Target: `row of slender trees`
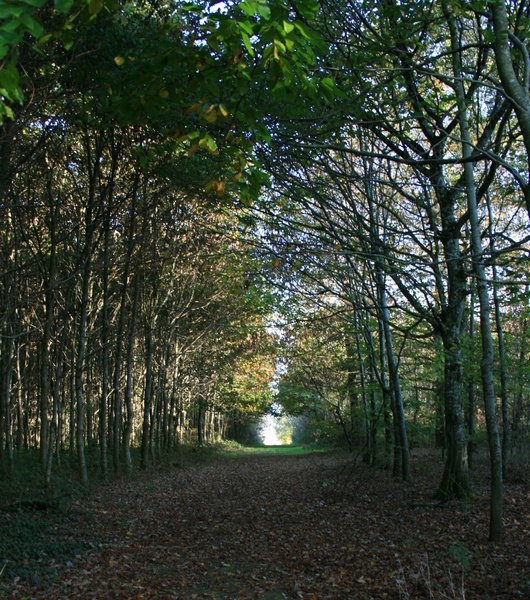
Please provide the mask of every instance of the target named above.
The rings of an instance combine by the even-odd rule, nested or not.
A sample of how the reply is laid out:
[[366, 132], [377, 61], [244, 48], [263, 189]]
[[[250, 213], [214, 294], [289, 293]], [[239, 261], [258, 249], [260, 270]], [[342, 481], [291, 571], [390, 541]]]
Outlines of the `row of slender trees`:
[[[168, 113], [180, 110], [182, 101], [168, 109], [159, 90], [143, 118], [121, 124], [118, 113], [129, 99], [123, 86], [142, 85], [138, 73], [128, 74], [114, 95], [109, 85], [120, 73], [116, 52], [127, 50], [120, 42], [133, 30], [142, 36], [127, 59], [134, 64], [132, 52], [150, 54], [157, 41], [168, 43], [164, 6], [149, 14], [140, 5], [132, 6], [126, 22], [109, 15], [80, 29], [72, 49], [57, 43], [53, 63], [21, 45], [19, 64], [28, 74], [27, 101], [12, 120], [3, 121], [0, 141], [2, 184], [0, 192], [1, 250], [0, 453], [5, 468], [16, 469], [16, 450], [37, 448], [47, 482], [51, 480], [54, 465], [66, 451], [76, 454], [82, 482], [89, 481], [86, 450], [94, 445], [99, 451], [99, 473], [133, 467], [131, 448], [140, 446], [140, 465], [146, 468], [160, 453], [183, 441], [206, 442], [229, 436], [244, 436], [248, 423], [270, 403], [268, 383], [273, 365], [273, 346], [264, 326], [270, 298], [255, 273], [252, 254], [246, 253], [237, 219], [222, 204], [215, 188], [205, 193], [204, 184], [218, 169], [212, 152], [192, 156], [195, 152], [174, 146], [175, 133], [163, 138], [159, 128], [167, 128]], [[105, 98], [123, 93], [113, 106]], [[44, 7], [42, 18], [53, 20]], [[140, 32], [140, 19], [147, 19]]]
[[[260, 207], [271, 226], [270, 247], [292, 275], [291, 287], [312, 291], [318, 319], [334, 317], [343, 321], [343, 384], [350, 390], [354, 380], [366, 414], [366, 446], [375, 443], [371, 429], [381, 410], [393, 416], [394, 471], [410, 478], [408, 423], [415, 404], [404, 396], [428, 388], [431, 405], [442, 397], [444, 442], [446, 450], [445, 471], [437, 493], [439, 498], [470, 495], [468, 440], [474, 434], [477, 406], [485, 422], [491, 467], [492, 495], [490, 539], [500, 541], [502, 524], [503, 471], [508, 453], [510, 432], [520, 425], [520, 396], [526, 385], [525, 365], [518, 365], [508, 378], [507, 366], [521, 360], [520, 343], [505, 347], [505, 332], [514, 328], [514, 313], [524, 329], [528, 282], [525, 267], [528, 250], [528, 151], [524, 122], [528, 115], [528, 56], [529, 13], [525, 3], [466, 3], [440, 1], [416, 3], [324, 2], [321, 23], [331, 47], [326, 67], [341, 90], [335, 103], [316, 117], [311, 105], [286, 113], [273, 132], [274, 153], [263, 152], [263, 161], [274, 175], [273, 198], [289, 208], [281, 212]], [[430, 358], [442, 356], [443, 370], [438, 379], [422, 382], [412, 376], [406, 356], [423, 356], [425, 339], [431, 344]], [[317, 380], [313, 369], [308, 382], [318, 394], [330, 388], [347, 400], [330, 378]], [[369, 381], [379, 386], [381, 402], [371, 401]], [[288, 244], [282, 243], [282, 232], [294, 232]], [[481, 345], [464, 358], [464, 347]], [[295, 382], [301, 375], [295, 354]]]
[[[44, 120], [29, 127], [12, 145], [11, 160], [25, 159], [24, 168], [14, 173], [3, 197], [2, 277], [2, 448], [12, 464], [14, 448], [38, 447], [47, 478], [51, 476], [52, 463], [64, 448], [76, 448], [83, 481], [88, 479], [84, 450], [87, 444], [98, 443], [103, 474], [111, 460], [116, 470], [123, 464], [131, 469], [131, 445], [141, 445], [141, 465], [152, 463], [154, 454], [196, 431], [200, 442], [223, 435], [238, 410], [254, 409], [267, 400], [267, 388], [263, 381], [256, 384], [256, 398], [252, 399], [252, 389], [237, 391], [238, 378], [244, 377], [243, 364], [251, 354], [263, 355], [263, 371], [270, 369], [269, 342], [262, 318], [263, 297], [256, 282], [251, 282], [252, 260], [244, 254], [234, 220], [215, 213], [210, 206], [203, 206], [167, 173], [143, 172], [137, 163], [130, 131], [102, 132]], [[216, 425], [207, 436], [208, 418]]]

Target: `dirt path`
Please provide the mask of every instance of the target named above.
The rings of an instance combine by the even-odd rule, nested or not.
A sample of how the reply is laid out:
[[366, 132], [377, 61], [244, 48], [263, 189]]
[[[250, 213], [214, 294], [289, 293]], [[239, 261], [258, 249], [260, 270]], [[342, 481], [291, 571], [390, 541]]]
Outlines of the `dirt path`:
[[[68, 562], [58, 580], [49, 586], [30, 589], [13, 585], [12, 598], [143, 598], [241, 600], [295, 598], [310, 599], [429, 598], [463, 598], [460, 588], [465, 587], [465, 598], [530, 598], [530, 577], [527, 535], [521, 532], [520, 541], [510, 540], [512, 551], [489, 549], [483, 540], [487, 534], [487, 501], [480, 497], [470, 506], [438, 506], [429, 499], [431, 474], [418, 474], [413, 485], [395, 481], [386, 473], [353, 470], [341, 455], [327, 454], [283, 457], [259, 456], [220, 460], [213, 465], [152, 475], [141, 481], [116, 483], [102, 487], [84, 503], [72, 525], [72, 534], [97, 540], [93, 550]], [[519, 531], [509, 519], [528, 519], [528, 506], [519, 506], [507, 515], [508, 534], [519, 536]]]

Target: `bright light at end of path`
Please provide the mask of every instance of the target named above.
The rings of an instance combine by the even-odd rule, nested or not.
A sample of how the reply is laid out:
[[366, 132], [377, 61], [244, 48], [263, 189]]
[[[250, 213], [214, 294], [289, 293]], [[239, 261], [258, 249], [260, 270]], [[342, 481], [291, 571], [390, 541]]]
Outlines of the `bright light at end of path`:
[[263, 440], [264, 445], [282, 445], [281, 441], [278, 437], [276, 430], [275, 418], [271, 415], [266, 415], [268, 416], [263, 417], [262, 421], [261, 436]]

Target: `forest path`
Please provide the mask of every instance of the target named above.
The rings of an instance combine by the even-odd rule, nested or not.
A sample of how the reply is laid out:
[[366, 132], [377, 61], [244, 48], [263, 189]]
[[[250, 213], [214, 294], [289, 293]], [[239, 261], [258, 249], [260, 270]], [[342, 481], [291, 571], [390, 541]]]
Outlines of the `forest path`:
[[[91, 552], [72, 561], [59, 579], [45, 589], [18, 589], [17, 597], [40, 598], [145, 598], [233, 600], [299, 598], [303, 599], [462, 598], [458, 586], [465, 584], [465, 598], [530, 598], [528, 566], [528, 548], [517, 546], [518, 554], [489, 548], [483, 541], [487, 535], [487, 498], [479, 498], [470, 506], [440, 506], [430, 500], [434, 482], [432, 469], [409, 483], [393, 480], [388, 473], [367, 470], [343, 455], [331, 453], [294, 456], [250, 456], [220, 459], [211, 465], [147, 474], [140, 480], [115, 482], [101, 487], [82, 503], [71, 534], [99, 541]], [[522, 566], [527, 572], [515, 575]]]

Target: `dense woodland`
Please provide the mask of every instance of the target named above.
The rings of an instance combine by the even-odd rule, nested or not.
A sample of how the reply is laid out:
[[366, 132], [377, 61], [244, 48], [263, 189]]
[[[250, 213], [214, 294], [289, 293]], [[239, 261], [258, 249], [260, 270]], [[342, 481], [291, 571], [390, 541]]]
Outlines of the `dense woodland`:
[[513, 465], [528, 460], [530, 407], [528, 254], [530, 234], [530, 6], [524, 0], [282, 1], [203, 2], [122, 0], [19, 0], [0, 5], [0, 458], [3, 477], [17, 470], [18, 456], [31, 451], [49, 483], [59, 462], [75, 459], [81, 480], [150, 466], [178, 444], [208, 444], [224, 439], [252, 442], [260, 416], [272, 410], [298, 417], [294, 438], [303, 442], [344, 443], [373, 467], [384, 467], [405, 480], [411, 479], [410, 449], [436, 445], [444, 452], [445, 468], [435, 493], [439, 499], [471, 497], [470, 471], [477, 451], [488, 451], [491, 468], [490, 541], [502, 540], [503, 483]]

